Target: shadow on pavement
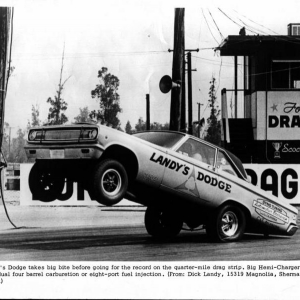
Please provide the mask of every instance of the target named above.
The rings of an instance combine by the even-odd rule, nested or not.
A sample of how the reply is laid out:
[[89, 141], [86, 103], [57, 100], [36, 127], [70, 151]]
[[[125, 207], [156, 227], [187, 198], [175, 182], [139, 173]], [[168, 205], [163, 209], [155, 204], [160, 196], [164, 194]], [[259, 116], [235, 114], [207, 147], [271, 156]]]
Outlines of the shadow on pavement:
[[[147, 233], [143, 234], [137, 233], [130, 233], [130, 229], [125, 233], [124, 231], [120, 233], [117, 228], [113, 229], [93, 228], [84, 230], [84, 229], [77, 230], [73, 228], [68, 230], [54, 231], [56, 230], [43, 230], [39, 231], [35, 230], [31, 232], [30, 229], [38, 229], [35, 227], [24, 227], [25, 231], [19, 232], [17, 236], [5, 234], [1, 236], [1, 240], [0, 249], [13, 249], [17, 250], [36, 249], [43, 251], [45, 250], [49, 251], [62, 250], [82, 249], [98, 247], [102, 248], [124, 246], [140, 246], [149, 248], [158, 246], [165, 247], [169, 247], [184, 245], [193, 245], [193, 247], [206, 245], [209, 246], [228, 248], [235, 247], [241, 247], [245, 244], [253, 243], [255, 241], [277, 240], [286, 239], [286, 237], [279, 237], [271, 236], [266, 238], [262, 235], [250, 235], [246, 234], [240, 242], [228, 243], [220, 243], [212, 242], [206, 234], [204, 230], [195, 232], [184, 232], [175, 238], [163, 239], [157, 239], [150, 237]], [[108, 232], [102, 233], [106, 230], [110, 230], [112, 233]], [[10, 230], [15, 232], [15, 229]]]

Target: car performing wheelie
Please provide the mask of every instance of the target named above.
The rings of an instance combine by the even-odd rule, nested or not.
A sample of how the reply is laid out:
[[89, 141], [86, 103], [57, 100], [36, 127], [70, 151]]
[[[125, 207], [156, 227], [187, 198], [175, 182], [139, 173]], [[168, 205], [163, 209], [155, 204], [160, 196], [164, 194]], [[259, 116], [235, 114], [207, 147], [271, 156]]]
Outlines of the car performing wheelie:
[[87, 123], [61, 126], [48, 126], [33, 128], [29, 131], [27, 144], [25, 148], [28, 158], [35, 161], [29, 177], [29, 187], [35, 198], [50, 202], [56, 199], [64, 200], [60, 198], [65, 184], [76, 181], [88, 191], [91, 198], [104, 205], [115, 205], [124, 198], [147, 206], [145, 217], [145, 225], [148, 233], [153, 236], [162, 238], [175, 236], [181, 231], [184, 222], [191, 230], [203, 224], [208, 235], [217, 241], [237, 241], [247, 232], [292, 236], [298, 229], [296, 222], [298, 210], [283, 200], [273, 196], [251, 184], [239, 159], [226, 150], [197, 138], [180, 132], [162, 131], [148, 131], [130, 135], [106, 126]]

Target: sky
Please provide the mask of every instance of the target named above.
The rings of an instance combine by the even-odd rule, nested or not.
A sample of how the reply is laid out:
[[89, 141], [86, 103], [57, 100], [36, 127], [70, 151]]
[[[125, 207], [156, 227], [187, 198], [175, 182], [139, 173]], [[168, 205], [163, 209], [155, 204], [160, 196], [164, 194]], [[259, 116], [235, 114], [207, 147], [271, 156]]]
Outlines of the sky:
[[[31, 118], [31, 105], [38, 105], [40, 112], [40, 120], [46, 121], [50, 105], [47, 103], [47, 99], [55, 96], [59, 81], [63, 49], [65, 49], [63, 80], [69, 78], [64, 87], [62, 98], [69, 104], [66, 114], [71, 123], [79, 113], [79, 108], [87, 107], [91, 110], [99, 108], [99, 103], [91, 97], [91, 92], [99, 82], [97, 75], [101, 67], [106, 67], [110, 73], [118, 77], [120, 81], [119, 93], [122, 112], [119, 116], [123, 130], [128, 120], [133, 127], [140, 117], [146, 120], [146, 94], [150, 94], [150, 122], [169, 123], [171, 93], [164, 94], [159, 91], [159, 82], [162, 76], [172, 74], [172, 54], [167, 51], [173, 47], [175, 7], [185, 8], [185, 39], [186, 49], [200, 49], [200, 52], [192, 52], [192, 68], [197, 70], [192, 72], [193, 100], [193, 119], [198, 120], [198, 101], [201, 105], [201, 117], [209, 117], [208, 92], [212, 76], [216, 77], [217, 97], [220, 106], [221, 88], [233, 89], [233, 57], [221, 57], [215, 49], [228, 35], [238, 35], [240, 28], [246, 25], [246, 34], [253, 35], [247, 28], [262, 35], [287, 34], [287, 24], [292, 23], [300, 23], [300, 2], [294, 1], [203, 1], [173, 1], [139, 0], [81, 1], [77, 0], [53, 1], [48, 0], [40, 1], [27, 0], [17, 1], [0, 1], [0, 6], [14, 6], [13, 33], [11, 63], [15, 69], [9, 80], [5, 111], [5, 122], [9, 123], [13, 132], [20, 128], [24, 129]], [[239, 75], [242, 75], [243, 66], [239, 65]]]

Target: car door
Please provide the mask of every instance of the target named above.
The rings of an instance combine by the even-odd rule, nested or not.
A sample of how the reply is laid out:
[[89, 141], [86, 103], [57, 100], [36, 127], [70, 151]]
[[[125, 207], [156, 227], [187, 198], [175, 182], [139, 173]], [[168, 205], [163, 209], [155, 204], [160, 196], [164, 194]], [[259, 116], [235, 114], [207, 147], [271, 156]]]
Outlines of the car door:
[[236, 166], [232, 162], [229, 156], [222, 150], [218, 150], [216, 162], [216, 170], [218, 174], [219, 180], [222, 183], [223, 189], [219, 191], [223, 193], [220, 194], [220, 201], [223, 201], [227, 199], [240, 199], [244, 192], [239, 183], [243, 184], [244, 180], [242, 179]]
[[236, 179], [238, 176], [237, 172], [234, 166], [230, 161], [229, 157], [226, 155], [224, 151], [220, 150], [219, 150], [217, 154], [216, 166], [217, 170], [218, 173], [221, 178], [228, 179], [236, 180]]
[[205, 143], [192, 138], [189, 138], [175, 150], [168, 150], [168, 156], [170, 160], [170, 164], [166, 167], [162, 183], [162, 189], [169, 189], [181, 196], [191, 198], [197, 199], [197, 201], [203, 201], [208, 202], [213, 200], [217, 190], [218, 176], [216, 172], [215, 163], [217, 149]]

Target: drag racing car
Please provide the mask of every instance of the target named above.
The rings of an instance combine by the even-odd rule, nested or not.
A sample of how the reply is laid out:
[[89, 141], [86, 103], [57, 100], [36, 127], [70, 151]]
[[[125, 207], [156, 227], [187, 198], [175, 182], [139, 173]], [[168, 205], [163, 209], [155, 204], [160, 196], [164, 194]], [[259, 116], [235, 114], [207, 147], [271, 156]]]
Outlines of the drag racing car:
[[202, 226], [212, 239], [225, 242], [239, 240], [245, 232], [261, 233], [265, 235], [274, 234], [292, 236], [297, 230], [297, 218], [298, 210], [282, 199], [277, 198], [251, 184], [240, 160], [228, 151], [205, 141], [181, 132], [163, 131], [147, 131], [130, 135], [103, 125], [88, 123], [70, 125], [37, 127], [30, 129], [25, 149], [28, 158], [35, 162], [29, 175], [29, 186], [32, 193], [37, 199], [50, 202], [58, 198], [67, 182], [78, 182], [89, 194], [91, 198], [106, 206], [115, 205], [124, 198], [146, 206], [145, 225], [147, 232], [154, 237], [164, 238], [176, 236], [185, 225], [192, 229]]

